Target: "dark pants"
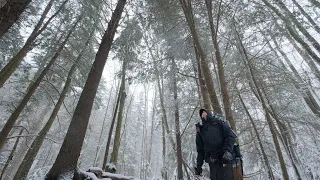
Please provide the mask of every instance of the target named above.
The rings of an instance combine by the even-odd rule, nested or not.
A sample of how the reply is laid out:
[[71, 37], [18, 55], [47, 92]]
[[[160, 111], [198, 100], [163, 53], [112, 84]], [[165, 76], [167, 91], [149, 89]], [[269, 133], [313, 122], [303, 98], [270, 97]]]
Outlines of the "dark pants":
[[222, 164], [219, 160], [214, 161], [216, 162], [211, 162], [209, 163], [210, 171], [210, 179], [213, 180], [232, 180], [234, 179], [233, 174], [233, 166], [231, 162], [231, 164], [227, 164], [224, 168]]

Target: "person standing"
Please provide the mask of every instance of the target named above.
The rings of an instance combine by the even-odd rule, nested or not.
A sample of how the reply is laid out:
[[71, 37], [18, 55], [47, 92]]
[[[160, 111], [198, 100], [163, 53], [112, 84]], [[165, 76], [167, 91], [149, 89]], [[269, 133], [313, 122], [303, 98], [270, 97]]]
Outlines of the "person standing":
[[232, 162], [234, 158], [232, 153], [235, 141], [236, 135], [232, 130], [229, 124], [226, 120], [223, 120], [221, 115], [214, 113], [209, 113], [204, 109], [200, 109], [199, 114], [202, 120], [202, 125], [197, 124], [196, 144], [197, 148], [197, 160], [196, 175], [201, 175], [202, 169], [203, 161], [209, 163], [210, 171], [210, 180], [233, 180], [233, 167]]

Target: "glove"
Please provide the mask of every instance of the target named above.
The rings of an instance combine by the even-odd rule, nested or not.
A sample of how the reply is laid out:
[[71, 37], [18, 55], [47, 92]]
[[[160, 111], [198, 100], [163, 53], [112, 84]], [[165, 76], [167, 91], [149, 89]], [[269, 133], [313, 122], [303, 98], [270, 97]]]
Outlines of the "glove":
[[202, 168], [200, 167], [195, 167], [195, 175], [201, 175], [202, 171]]
[[225, 153], [224, 153], [222, 158], [224, 159], [222, 160], [228, 161], [232, 161], [233, 160], [233, 156], [229, 151], [225, 151]]

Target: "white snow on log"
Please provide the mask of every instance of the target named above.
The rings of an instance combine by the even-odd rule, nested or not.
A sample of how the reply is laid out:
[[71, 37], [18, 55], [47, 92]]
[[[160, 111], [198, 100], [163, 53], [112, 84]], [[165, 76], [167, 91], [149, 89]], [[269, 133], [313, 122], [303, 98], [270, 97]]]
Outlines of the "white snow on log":
[[110, 168], [108, 169], [115, 169], [116, 171], [116, 166], [112, 163], [107, 163], [106, 166]]
[[103, 170], [101, 168], [97, 167], [89, 167], [89, 169], [87, 169], [91, 172], [92, 171], [99, 171], [103, 172]]
[[115, 178], [122, 179], [126, 179], [131, 180], [132, 179], [133, 180], [135, 178], [131, 176], [125, 176], [120, 174], [116, 174], [105, 172], [102, 174], [102, 177]]
[[86, 172], [82, 171], [82, 173], [86, 174], [89, 178], [92, 178], [89, 180], [99, 180], [94, 173], [90, 172]]

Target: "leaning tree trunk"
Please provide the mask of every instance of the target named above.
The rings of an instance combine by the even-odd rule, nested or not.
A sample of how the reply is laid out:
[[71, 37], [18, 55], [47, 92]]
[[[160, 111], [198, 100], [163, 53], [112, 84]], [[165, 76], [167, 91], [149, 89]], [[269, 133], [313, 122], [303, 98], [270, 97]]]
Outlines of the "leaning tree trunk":
[[84, 48], [82, 50], [79, 54], [73, 65], [72, 65], [68, 74], [67, 77], [65, 84], [62, 91], [61, 90], [60, 96], [48, 120], [44, 126], [38, 134], [28, 150], [13, 179], [16, 180], [21, 180], [26, 179], [29, 171], [43, 143], [45, 138], [51, 127], [57, 115], [62, 104], [63, 103], [70, 86], [72, 77], [76, 69], [76, 67], [79, 63], [90, 41], [93, 34], [94, 34], [94, 30], [92, 32], [85, 44]]
[[14, 23], [18, 20], [21, 15], [26, 9], [32, 0], [8, 0], [6, 4], [2, 7], [0, 9], [0, 38], [5, 34]]
[[312, 4], [318, 8], [320, 8], [320, 2], [319, 2], [316, 0], [309, 0], [311, 3]]
[[15, 143], [8, 157], [6, 162], [5, 163], [0, 176], [0, 180], [3, 180], [4, 178], [4, 177], [6, 170], [8, 167], [13, 157], [17, 147], [22, 134], [24, 129], [20, 130], [20, 131], [16, 141], [15, 142]]
[[86, 131], [92, 108], [93, 103], [97, 90], [102, 74], [116, 31], [123, 11], [127, 0], [118, 0], [118, 2], [115, 10], [112, 14], [112, 16], [108, 24], [108, 27], [104, 34], [94, 62], [91, 69], [75, 110], [68, 130], [66, 136], [56, 160], [46, 177], [46, 180], [53, 180], [58, 178], [62, 174], [72, 171], [76, 173], [77, 163], [80, 154]]
[[108, 102], [106, 107], [105, 114], [103, 119], [103, 123], [101, 129], [98, 142], [97, 148], [95, 153], [93, 166], [95, 167], [99, 167], [98, 162], [99, 154], [101, 147], [101, 143], [102, 137], [104, 130], [105, 124], [107, 119], [108, 109], [109, 111], [109, 106], [111, 99], [113, 90], [113, 86], [112, 85], [109, 96], [107, 103]]
[[[284, 23], [285, 26], [292, 37], [308, 52], [313, 59], [315, 59], [320, 65], [320, 59], [318, 55], [314, 52], [313, 51], [305, 41], [300, 36], [297, 32], [293, 29], [292, 24], [280, 11], [273, 6], [266, 0], [262, 0], [266, 5], [269, 8], [275, 12], [280, 18]], [[308, 40], [312, 42], [316, 50], [318, 50], [319, 53], [320, 51], [320, 46], [315, 39], [311, 37], [311, 38]]]
[[[21, 161], [26, 153], [34, 138], [35, 137], [27, 136], [26, 137], [22, 139], [19, 147], [17, 151], [14, 155], [11, 162], [10, 163], [10, 167], [9, 165], [7, 172], [6, 170], [5, 177], [10, 177], [12, 178], [16, 172], [21, 162]], [[44, 104], [42, 109], [41, 107], [41, 112], [39, 112], [39, 114], [36, 118], [36, 119], [31, 125], [29, 129], [29, 133], [34, 133], [38, 131], [41, 127], [39, 126], [43, 123], [44, 119], [48, 113], [48, 111], [47, 110], [51, 108], [50, 103], [48, 100], [45, 105]], [[25, 132], [24, 134], [21, 135], [25, 135]]]
[[198, 36], [193, 18], [192, 8], [191, 5], [191, 1], [188, 1], [188, 3], [184, 0], [180, 0], [180, 3], [182, 7], [183, 11], [189, 27], [190, 32], [192, 36], [193, 40], [198, 52], [200, 57], [201, 63], [200, 62], [202, 73], [203, 71], [203, 75], [210, 97], [210, 98], [212, 105], [213, 110], [217, 113], [222, 114], [222, 111], [216, 94], [212, 76], [208, 65], [208, 61], [200, 43], [199, 37]]
[[27, 54], [30, 51], [35, 47], [34, 43], [36, 39], [47, 27], [50, 23], [59, 13], [67, 2], [69, 0], [65, 0], [59, 8], [46, 22], [42, 27], [42, 25], [45, 19], [53, 4], [54, 0], [50, 0], [41, 16], [40, 20], [38, 22], [33, 30], [31, 34], [26, 41], [23, 47], [19, 50], [17, 54], [12, 57], [9, 61], [9, 62], [0, 72], [0, 89], [8, 79], [14, 72], [18, 67], [23, 59]]
[[121, 139], [120, 138], [122, 124], [123, 114], [126, 96], [125, 83], [126, 74], [127, 62], [128, 59], [124, 59], [123, 61], [122, 72], [121, 84], [119, 94], [120, 98], [118, 116], [117, 123], [114, 140], [113, 147], [113, 153], [112, 151], [110, 162], [114, 164], [115, 165], [117, 165], [118, 159], [118, 155], [120, 144]]
[[291, 145], [291, 137], [289, 133], [289, 131], [285, 123], [280, 120], [271, 103], [266, 93], [264, 88], [261, 88], [267, 104], [270, 108], [269, 113], [271, 110], [271, 115], [275, 120], [277, 125], [278, 125], [280, 132], [277, 132], [284, 147], [291, 162], [295, 172], [298, 179], [299, 180], [303, 179], [302, 178], [302, 173], [299, 171], [301, 171], [300, 164], [294, 159], [295, 155], [293, 151], [290, 151], [293, 149], [289, 147], [293, 145], [292, 143]]
[[172, 59], [172, 64], [174, 80], [173, 81], [174, 100], [175, 113], [174, 111], [175, 117], [175, 129], [177, 149], [176, 151], [177, 155], [177, 166], [178, 176], [178, 180], [182, 180], [183, 179], [182, 162], [182, 156], [181, 141], [180, 124], [179, 115], [179, 111], [178, 94], [177, 79], [176, 74], [176, 70], [177, 68], [173, 58]]
[[107, 171], [107, 166], [106, 166], [108, 161], [108, 157], [111, 141], [112, 134], [116, 119], [116, 116], [118, 111], [120, 99], [120, 95], [121, 93], [120, 88], [117, 96], [116, 104], [115, 105], [113, 114], [110, 127], [109, 130], [108, 137], [106, 145], [105, 153], [103, 162], [102, 169], [105, 169], [103, 170]]
[[268, 177], [270, 180], [274, 180], [275, 179], [273, 174], [272, 169], [270, 164], [266, 153], [262, 144], [261, 138], [260, 137], [260, 133], [259, 133], [255, 124], [252, 117], [249, 112], [240, 94], [240, 92], [238, 92], [238, 95], [241, 103], [250, 121], [255, 133], [255, 135], [257, 138], [258, 142], [263, 158], [263, 160], [268, 172]]
[[[316, 116], [320, 117], [320, 107], [311, 91], [307, 89], [303, 90], [303, 88], [301, 88], [300, 83], [304, 81], [303, 80], [287, 56], [281, 49], [278, 43], [274, 37], [272, 37], [272, 39], [277, 49], [285, 60], [289, 66], [289, 67], [293, 73], [294, 77], [297, 82], [293, 82], [294, 87], [299, 91], [303, 91], [301, 94], [305, 102], [310, 109]], [[262, 33], [269, 47], [273, 52], [274, 50], [275, 55], [279, 58], [279, 62], [282, 68], [286, 70], [287, 70], [287, 68], [278, 55], [275, 49], [273, 48], [268, 39], [264, 33]]]
[[242, 43], [242, 41], [239, 34], [235, 28], [235, 30], [239, 45], [238, 47], [240, 52], [243, 54], [245, 58], [243, 60], [247, 70], [250, 75], [250, 77], [249, 81], [251, 81], [254, 87], [253, 86], [254, 93], [257, 93], [259, 101], [260, 101], [263, 108], [265, 112], [266, 119], [269, 126], [272, 137], [276, 150], [280, 164], [281, 169], [282, 171], [282, 175], [284, 180], [289, 180], [289, 177], [286, 166], [278, 139], [275, 125], [270, 116], [267, 105], [260, 89], [261, 88], [263, 88], [258, 83], [256, 79], [255, 75], [252, 70], [253, 68], [250, 60]]
[[60, 46], [55, 54], [51, 59], [47, 65], [36, 80], [30, 87], [22, 100], [15, 110], [11, 115], [0, 133], [0, 150], [1, 150], [4, 144], [9, 133], [14, 125], [14, 124], [23, 110], [27, 104], [29, 100], [47, 73], [55, 62], [59, 56], [64, 47], [72, 33], [76, 27], [81, 18], [79, 18], [75, 23], [71, 29], [69, 31], [65, 39]]
[[317, 24], [304, 10], [301, 6], [296, 0], [292, 0], [292, 1], [295, 5], [296, 6], [297, 6], [300, 11], [309, 22], [320, 35], [320, 28]]
[[[287, 16], [286, 16], [282, 16], [282, 18], [284, 21], [284, 23], [286, 23], [290, 20], [286, 18], [288, 16], [292, 21], [294, 24], [299, 30], [311, 43], [318, 52], [320, 52], [320, 45], [314, 37], [305, 29], [301, 23], [297, 20], [295, 15], [289, 11], [285, 4], [281, 1], [283, 0], [275, 0], [278, 6], [284, 10], [285, 14], [287, 14]], [[272, 8], [273, 11], [277, 10], [275, 9], [277, 8]]]
[[[320, 106], [316, 100], [316, 99], [308, 88], [304, 90], [303, 89], [302, 96], [305, 101], [307, 105], [310, 109], [316, 116], [320, 117]], [[294, 83], [294, 85], [298, 90], [302, 90], [303, 88], [300, 87], [299, 83], [303, 82], [303, 81], [297, 70], [295, 68], [287, 56], [281, 49], [279, 46], [277, 41], [273, 37], [273, 41], [276, 46], [276, 47], [283, 57], [286, 62], [293, 73], [298, 83]], [[286, 67], [283, 65], [282, 65], [282, 66]], [[282, 63], [281, 61], [280, 63]]]
[[299, 47], [289, 34], [286, 34], [286, 38], [289, 40], [292, 45], [297, 51], [300, 55], [305, 61], [307, 63], [311, 70], [318, 80], [320, 83], [320, 72], [318, 68], [314, 62], [312, 58], [311, 56], [310, 58], [310, 55]]

